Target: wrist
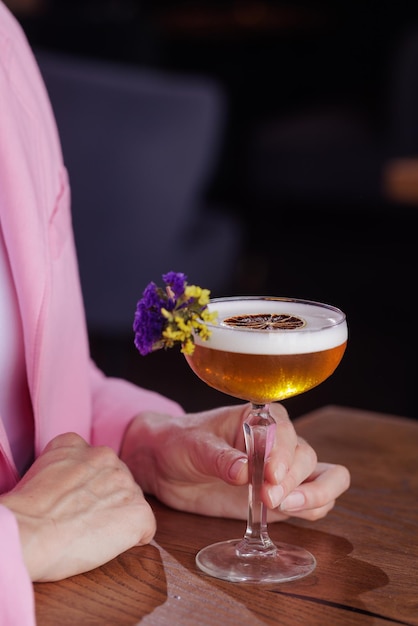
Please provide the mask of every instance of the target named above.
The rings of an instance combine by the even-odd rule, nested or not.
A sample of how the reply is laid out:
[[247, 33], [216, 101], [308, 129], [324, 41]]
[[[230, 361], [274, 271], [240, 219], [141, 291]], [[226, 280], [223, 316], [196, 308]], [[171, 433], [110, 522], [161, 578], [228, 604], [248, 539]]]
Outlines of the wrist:
[[121, 444], [120, 455], [121, 460], [127, 465], [143, 492], [158, 496], [158, 491], [156, 477], [156, 448], [164, 444], [163, 437], [164, 426], [167, 420], [167, 416], [151, 412], [143, 412], [135, 417], [130, 423], [126, 430]]
[[[19, 537], [19, 541], [22, 557], [30, 578], [33, 582], [42, 580], [43, 566], [47, 557], [44, 550], [45, 546], [42, 545], [39, 520], [24, 512], [18, 497], [16, 498], [15, 494], [11, 492], [10, 494], [4, 494], [0, 499], [0, 504], [10, 511], [15, 520]], [[48, 531], [45, 535], [48, 536]]]

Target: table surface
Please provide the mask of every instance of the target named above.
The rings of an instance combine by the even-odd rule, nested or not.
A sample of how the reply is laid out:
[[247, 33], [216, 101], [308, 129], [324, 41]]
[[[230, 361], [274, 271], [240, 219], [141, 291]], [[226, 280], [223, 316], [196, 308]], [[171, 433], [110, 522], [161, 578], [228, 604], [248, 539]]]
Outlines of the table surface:
[[339, 406], [327, 406], [295, 420], [297, 431], [314, 446], [320, 459], [344, 464], [349, 467], [352, 478], [350, 489], [341, 497], [326, 518], [312, 522], [293, 520], [270, 525], [269, 531], [273, 540], [301, 544], [315, 554], [318, 563], [315, 571], [304, 579], [275, 585], [232, 583], [211, 578], [196, 568], [194, 558], [198, 549], [214, 541], [243, 536], [245, 526], [242, 521], [217, 519], [176, 512], [151, 499], [159, 528], [151, 545], [131, 549], [109, 563], [88, 573], [57, 582], [34, 584], [38, 626], [75, 625], [132, 626], [136, 624], [158, 626], [238, 626], [274, 625], [287, 626], [333, 626], [406, 624], [418, 625], [418, 421]]

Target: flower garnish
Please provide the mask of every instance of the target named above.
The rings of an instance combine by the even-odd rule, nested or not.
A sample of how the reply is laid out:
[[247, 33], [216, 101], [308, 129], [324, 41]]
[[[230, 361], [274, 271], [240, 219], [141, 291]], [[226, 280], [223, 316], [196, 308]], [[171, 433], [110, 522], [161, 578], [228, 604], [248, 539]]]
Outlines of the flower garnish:
[[170, 348], [177, 344], [181, 344], [181, 352], [188, 355], [192, 354], [194, 350], [194, 335], [197, 334], [204, 341], [209, 338], [210, 332], [206, 324], [216, 319], [216, 312], [210, 313], [207, 308], [211, 291], [192, 285], [188, 285], [186, 274], [171, 271], [162, 276], [166, 288], [159, 287], [153, 282], [149, 283], [137, 304], [133, 327], [135, 334], [134, 344], [142, 356], [163, 348]]

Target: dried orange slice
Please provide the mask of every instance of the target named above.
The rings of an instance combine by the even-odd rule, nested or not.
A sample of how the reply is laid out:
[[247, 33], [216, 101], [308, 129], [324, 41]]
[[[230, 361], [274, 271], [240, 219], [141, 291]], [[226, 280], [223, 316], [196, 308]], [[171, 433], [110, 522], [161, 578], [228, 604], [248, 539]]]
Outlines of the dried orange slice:
[[292, 330], [304, 327], [306, 324], [305, 320], [294, 315], [287, 314], [256, 313], [258, 314], [248, 314], [229, 317], [223, 320], [223, 323], [229, 326], [239, 328], [245, 328], [261, 330], [274, 330], [278, 329], [287, 330]]

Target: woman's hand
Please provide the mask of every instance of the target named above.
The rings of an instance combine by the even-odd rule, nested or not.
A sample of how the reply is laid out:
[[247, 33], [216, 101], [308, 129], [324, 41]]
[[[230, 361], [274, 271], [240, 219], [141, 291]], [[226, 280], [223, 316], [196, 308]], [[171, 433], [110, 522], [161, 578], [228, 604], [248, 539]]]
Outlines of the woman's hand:
[[48, 581], [57, 580], [92, 569], [108, 561], [134, 545], [149, 543], [153, 537], [156, 529], [154, 515], [141, 490], [126, 466], [110, 448], [89, 446], [79, 435], [70, 433], [57, 436], [48, 445], [13, 491], [0, 496], [0, 503], [11, 509], [17, 518], [25, 563], [33, 581]]
[[[249, 411], [249, 405], [237, 405], [174, 418], [169, 416], [146, 411], [133, 420], [126, 432], [121, 452], [121, 456], [145, 492], [152, 494], [173, 508], [213, 516], [231, 517], [246, 519], [248, 506], [248, 464], [243, 435], [242, 425]], [[270, 409], [277, 423], [275, 441], [265, 468], [265, 482], [261, 496], [269, 509], [269, 521], [282, 520], [290, 516], [313, 520], [323, 517], [333, 508], [336, 498], [349, 487], [350, 477], [348, 470], [343, 466], [317, 462], [316, 454], [310, 445], [297, 435], [284, 407], [279, 404], [271, 404]]]

